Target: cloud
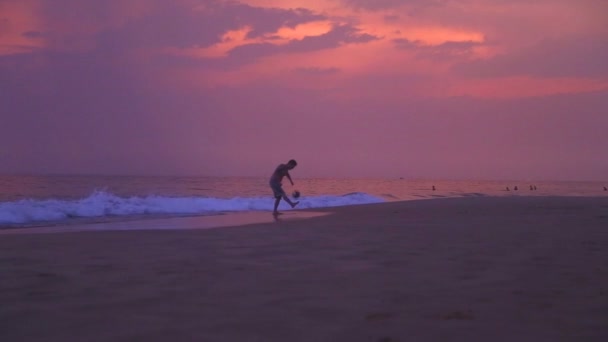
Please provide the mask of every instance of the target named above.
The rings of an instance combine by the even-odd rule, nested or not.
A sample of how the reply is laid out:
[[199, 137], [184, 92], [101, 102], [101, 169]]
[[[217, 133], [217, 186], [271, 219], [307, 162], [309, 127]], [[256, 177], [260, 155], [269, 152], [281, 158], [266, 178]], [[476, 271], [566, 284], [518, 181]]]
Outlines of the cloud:
[[412, 50], [420, 48], [422, 44], [420, 42], [416, 41], [412, 41], [407, 39], [400, 38], [398, 39], [394, 39], [393, 42], [398, 49], [408, 50]]
[[301, 39], [294, 39], [285, 44], [274, 44], [272, 40], [264, 42], [240, 45], [230, 50], [226, 57], [218, 58], [199, 58], [179, 56], [163, 56], [159, 58], [175, 65], [188, 65], [226, 70], [235, 68], [252, 63], [263, 57], [279, 54], [285, 54], [304, 53], [336, 48], [345, 44], [361, 44], [380, 39], [380, 38], [366, 33], [362, 33], [358, 28], [347, 24], [334, 26], [330, 31], [324, 34], [316, 36], [308, 36]]
[[238, 28], [241, 24], [236, 16], [229, 16], [230, 10], [226, 7], [203, 11], [195, 11], [190, 7], [177, 4], [173, 6], [168, 6], [165, 10], [159, 11], [131, 20], [122, 26], [102, 31], [97, 38], [101, 44], [101, 48], [128, 49], [141, 47], [152, 48], [178, 47], [183, 48], [197, 46], [202, 47], [211, 45], [219, 41], [221, 34], [230, 29]]
[[27, 38], [34, 39], [43, 38], [44, 36], [45, 35], [41, 32], [37, 31], [29, 31], [22, 33], [22, 36]]
[[391, 15], [387, 15], [383, 16], [383, 20], [388, 23], [395, 23], [399, 21], [401, 16], [393, 14]]
[[353, 26], [345, 24], [336, 26], [329, 32], [325, 34], [317, 36], [307, 37], [301, 40], [295, 40], [284, 46], [283, 51], [290, 52], [305, 52], [336, 47], [345, 44], [351, 43], [358, 44], [380, 39], [380, 38], [366, 33], [362, 33], [359, 29]]
[[[257, 7], [234, 1], [206, 0], [202, 2], [185, 0], [131, 0], [127, 1], [109, 0], [105, 1], [73, 0], [39, 1], [25, 0], [24, 6], [29, 6], [29, 12], [41, 15], [36, 18], [37, 26], [26, 31], [39, 33], [37, 38], [43, 37], [57, 49], [78, 48], [95, 46], [99, 49], [109, 49], [117, 52], [140, 48], [152, 49], [173, 48], [207, 47], [219, 42], [225, 32], [250, 26], [249, 37], [254, 38], [271, 33], [282, 27], [292, 27], [302, 23], [326, 19], [323, 15], [314, 13], [307, 9], [285, 9]], [[10, 23], [5, 19], [0, 19], [0, 32]]]
[[481, 78], [513, 76], [525, 75], [539, 77], [608, 77], [608, 41], [603, 37], [588, 36], [565, 39], [546, 39], [524, 49], [512, 51], [487, 59], [481, 59], [458, 64], [453, 67], [454, 72], [468, 77]]
[[311, 10], [299, 8], [288, 10], [273, 8], [255, 8], [245, 5], [240, 5], [238, 11], [232, 14], [246, 18], [246, 24], [254, 28], [248, 33], [247, 38], [257, 38], [274, 32], [283, 27], [288, 27], [293, 28], [300, 24], [327, 19], [325, 16], [313, 13]]
[[[245, 26], [253, 28], [248, 33], [248, 38], [254, 38], [275, 32], [283, 26], [293, 27], [299, 24], [325, 19], [324, 16], [315, 14], [308, 10], [300, 9], [286, 10], [282, 9], [253, 7], [247, 4], [232, 3], [218, 3], [216, 7], [206, 9], [202, 11], [194, 11], [190, 8], [170, 7], [175, 8], [174, 13], [168, 12], [158, 13], [154, 16], [147, 17], [145, 23], [137, 23], [132, 27], [151, 33], [155, 31], [151, 28], [160, 24], [166, 34], [159, 35], [166, 37], [165, 47], [170, 45], [181, 47], [197, 46], [202, 47], [209, 46], [220, 41], [222, 34], [229, 30], [238, 29]], [[167, 25], [163, 25], [163, 21], [168, 21]]]
[[316, 76], [331, 75], [340, 72], [340, 69], [335, 67], [326, 68], [314, 67], [300, 67], [302, 68], [298, 68], [294, 69], [295, 72], [300, 74], [307, 75]]
[[448, 0], [342, 0], [345, 4], [354, 8], [358, 9], [375, 11], [402, 7], [403, 6], [428, 7], [437, 6], [441, 6], [446, 4]]
[[474, 48], [485, 45], [484, 43], [472, 41], [449, 41], [436, 45], [428, 45], [418, 41], [413, 41], [405, 39], [394, 39], [392, 42], [394, 43], [396, 48], [402, 50], [407, 50], [413, 52], [419, 59], [442, 60], [450, 60], [459, 57], [468, 57], [472, 56]]

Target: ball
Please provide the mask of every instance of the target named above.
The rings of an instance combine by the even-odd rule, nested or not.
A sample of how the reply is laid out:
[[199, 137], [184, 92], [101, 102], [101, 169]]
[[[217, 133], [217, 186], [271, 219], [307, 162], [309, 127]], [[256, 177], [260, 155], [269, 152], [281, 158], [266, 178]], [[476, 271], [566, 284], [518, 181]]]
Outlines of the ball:
[[293, 198], [297, 198], [296, 199], [300, 197], [300, 195], [301, 195], [299, 191], [297, 191], [297, 190], [292, 193]]

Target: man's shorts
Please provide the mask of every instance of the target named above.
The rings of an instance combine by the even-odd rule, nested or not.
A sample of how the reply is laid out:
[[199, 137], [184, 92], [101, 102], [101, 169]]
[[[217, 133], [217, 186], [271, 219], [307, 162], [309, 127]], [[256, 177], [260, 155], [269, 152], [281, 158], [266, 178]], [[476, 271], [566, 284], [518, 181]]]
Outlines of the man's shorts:
[[275, 199], [276, 198], [280, 198], [286, 195], [283, 189], [282, 190], [282, 185], [281, 183], [273, 182], [268, 183], [273, 191]]

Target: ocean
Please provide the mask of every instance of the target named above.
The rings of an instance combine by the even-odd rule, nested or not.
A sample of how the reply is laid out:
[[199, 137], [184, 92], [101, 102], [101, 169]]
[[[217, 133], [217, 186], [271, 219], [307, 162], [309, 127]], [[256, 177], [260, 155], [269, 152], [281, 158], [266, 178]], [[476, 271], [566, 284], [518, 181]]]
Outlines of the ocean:
[[[137, 218], [215, 215], [231, 212], [260, 211], [271, 211], [273, 204], [272, 192], [268, 185], [268, 178], [239, 177], [99, 176], [65, 176], [59, 175], [43, 176], [5, 175], [0, 177], [0, 228], [8, 228], [67, 224], [71, 222], [83, 223], [127, 220]], [[297, 209], [327, 207], [396, 201], [453, 197], [488, 196], [608, 196], [608, 191], [604, 190], [608, 182], [488, 181], [443, 180], [299, 178], [294, 174], [295, 186], [291, 186], [287, 180], [282, 184], [288, 194], [297, 189], [302, 193]], [[279, 210], [292, 210], [282, 201]]]

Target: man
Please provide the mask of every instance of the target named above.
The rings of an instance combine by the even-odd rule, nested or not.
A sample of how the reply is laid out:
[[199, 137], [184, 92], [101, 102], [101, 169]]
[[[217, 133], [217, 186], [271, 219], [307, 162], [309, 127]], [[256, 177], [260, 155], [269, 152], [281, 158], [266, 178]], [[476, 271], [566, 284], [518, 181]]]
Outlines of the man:
[[278, 207], [282, 197], [288, 204], [290, 204], [293, 209], [299, 202], [292, 202], [288, 197], [285, 192], [282, 188], [282, 179], [286, 176], [289, 180], [293, 186], [294, 184], [288, 171], [291, 170], [297, 166], [297, 162], [292, 159], [286, 164], [281, 164], [276, 168], [271, 177], [269, 183], [270, 186], [273, 191], [275, 199], [273, 214], [276, 215], [280, 214], [278, 211]]

